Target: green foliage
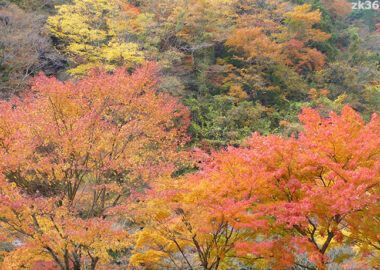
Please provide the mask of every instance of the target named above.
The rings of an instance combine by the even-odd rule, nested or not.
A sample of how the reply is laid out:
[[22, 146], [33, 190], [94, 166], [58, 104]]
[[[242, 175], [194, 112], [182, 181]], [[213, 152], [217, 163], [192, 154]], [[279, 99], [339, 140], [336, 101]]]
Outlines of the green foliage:
[[[376, 29], [376, 24], [380, 22], [379, 14], [378, 10], [372, 9], [354, 9], [352, 13], [347, 16], [346, 21], [349, 23], [353, 21], [360, 21], [364, 24], [368, 26], [371, 31], [375, 31]], [[358, 1], [348, 0], [351, 2], [356, 2]]]
[[205, 143], [210, 146], [217, 147], [224, 146], [228, 144], [240, 144], [240, 142], [254, 131], [258, 131], [266, 134], [270, 129], [271, 124], [267, 116], [270, 112], [264, 106], [247, 101], [237, 101], [234, 97], [223, 95], [216, 95], [218, 96], [201, 97], [197, 99], [194, 98], [186, 100], [185, 104], [191, 108], [192, 118], [192, 122], [190, 130], [193, 140], [198, 143]]

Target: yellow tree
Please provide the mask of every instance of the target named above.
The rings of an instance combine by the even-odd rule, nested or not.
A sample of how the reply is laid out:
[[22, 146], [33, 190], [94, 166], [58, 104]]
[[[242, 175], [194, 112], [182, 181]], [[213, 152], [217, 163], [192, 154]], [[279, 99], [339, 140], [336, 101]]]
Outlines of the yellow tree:
[[[134, 212], [135, 222], [143, 225], [143, 229], [137, 232], [133, 237], [135, 239], [134, 252], [130, 260], [130, 266], [139, 269], [199, 269], [210, 270], [223, 269], [236, 266], [238, 256], [233, 249], [236, 241], [248, 241], [255, 238], [255, 232], [243, 229], [239, 230], [231, 220], [238, 219], [244, 219], [245, 215], [238, 211], [234, 211], [224, 204], [228, 201], [233, 202], [235, 194], [237, 199], [242, 197], [235, 190], [231, 190], [228, 197], [221, 201], [217, 195], [221, 186], [219, 182], [217, 186], [204, 182], [199, 178], [188, 177], [180, 179], [174, 179], [167, 177], [161, 179], [152, 185], [152, 190], [145, 195], [144, 199], [134, 205]], [[252, 200], [248, 199], [239, 206], [248, 206]], [[213, 211], [217, 209], [222, 212]]]
[[49, 17], [47, 21], [47, 26], [51, 33], [60, 40], [59, 49], [66, 53], [77, 66], [69, 70], [69, 73], [76, 75], [86, 74], [95, 66], [104, 65], [107, 70], [112, 70], [118, 66], [124, 65], [129, 68], [134, 67], [136, 63], [141, 63], [144, 58], [143, 53], [138, 47], [134, 33], [138, 26], [135, 21], [139, 13], [138, 9], [130, 5], [121, 5], [114, 1], [100, 0], [74, 0], [72, 4], [67, 4], [58, 6], [57, 15]]
[[305, 43], [309, 41], [314, 42], [319, 42], [326, 41], [330, 36], [330, 35], [312, 26], [321, 21], [321, 11], [319, 10], [311, 11], [311, 5], [306, 4], [301, 6], [296, 6], [293, 11], [285, 14], [286, 20], [288, 39], [295, 39]]

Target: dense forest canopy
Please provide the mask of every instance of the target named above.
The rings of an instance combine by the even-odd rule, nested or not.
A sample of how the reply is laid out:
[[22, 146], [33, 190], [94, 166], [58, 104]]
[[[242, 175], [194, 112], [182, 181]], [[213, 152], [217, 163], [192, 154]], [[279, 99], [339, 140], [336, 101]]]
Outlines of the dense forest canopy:
[[330, 0], [0, 0], [0, 269], [58, 269], [62, 270], [101, 269], [293, 269], [379, 269], [380, 265], [380, 76], [380, 18], [378, 1]]

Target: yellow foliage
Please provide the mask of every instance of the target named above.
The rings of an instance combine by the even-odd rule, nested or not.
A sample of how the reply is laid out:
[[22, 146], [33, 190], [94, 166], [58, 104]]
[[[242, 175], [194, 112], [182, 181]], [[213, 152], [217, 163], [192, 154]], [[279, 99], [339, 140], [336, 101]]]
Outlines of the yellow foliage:
[[295, 7], [293, 12], [290, 12], [286, 14], [288, 26], [288, 32], [291, 38], [294, 38], [303, 42], [306, 42], [310, 40], [316, 41], [320, 42], [325, 41], [330, 38], [331, 35], [324, 32], [318, 29], [313, 28], [313, 25], [321, 21], [321, 10], [310, 11], [312, 6], [309, 4], [304, 5]]
[[244, 99], [248, 97], [247, 93], [246, 92], [242, 90], [241, 86], [237, 85], [232, 85], [234, 86], [231, 86], [229, 91], [228, 94], [232, 96], [237, 97], [239, 99]]
[[256, 59], [260, 61], [260, 63], [264, 61], [268, 63], [268, 60], [273, 61], [277, 61], [281, 60], [280, 51], [281, 53], [281, 45], [273, 41], [264, 33], [265, 29], [258, 27], [250, 27], [246, 28], [242, 28], [234, 30], [227, 41], [226, 45], [242, 51], [247, 55], [247, 60]]
[[48, 29], [57, 37], [65, 41], [61, 48], [71, 59], [79, 65], [69, 70], [69, 73], [73, 75], [80, 75], [87, 74], [94, 66], [104, 65], [107, 70], [112, 70], [118, 66], [123, 65], [130, 67], [142, 62], [145, 57], [138, 47], [137, 43], [131, 42], [131, 36], [137, 27], [135, 20], [138, 14], [135, 10], [130, 10], [112, 1], [100, 0], [74, 0], [72, 5], [68, 4], [59, 6], [57, 15], [49, 17], [47, 21]]
[[346, 93], [343, 94], [337, 97], [334, 101], [335, 104], [341, 105], [344, 101], [347, 96]]

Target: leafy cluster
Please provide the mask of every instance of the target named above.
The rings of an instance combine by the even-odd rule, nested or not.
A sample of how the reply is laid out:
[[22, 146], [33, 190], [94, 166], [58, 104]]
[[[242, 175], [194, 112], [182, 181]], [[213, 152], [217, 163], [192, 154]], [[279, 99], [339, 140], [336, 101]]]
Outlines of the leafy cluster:
[[[75, 83], [69, 82], [62, 83], [53, 78], [42, 76], [36, 78], [31, 91], [21, 99], [14, 99], [0, 104], [1, 115], [0, 122], [1, 187], [0, 192], [0, 234], [16, 246], [5, 258], [2, 269], [16, 269], [41, 267], [40, 260], [55, 265], [62, 269], [82, 269], [88, 265], [93, 269], [98, 265], [108, 265], [111, 257], [108, 251], [124, 249], [129, 246], [128, 233], [117, 225], [117, 216], [107, 214], [108, 209], [116, 207], [133, 193], [146, 187], [152, 179], [172, 173], [178, 164], [187, 163], [187, 155], [178, 149], [188, 140], [185, 131], [189, 123], [188, 111], [174, 99], [163, 93], [156, 95], [157, 85], [154, 66], [147, 65], [130, 75], [123, 69], [116, 70], [112, 75], [96, 70], [86, 78]], [[22, 245], [15, 245], [15, 239], [21, 241]]]
[[[135, 254], [130, 258], [134, 266], [147, 265], [149, 269], [175, 269], [179, 264], [181, 269], [229, 269], [239, 265], [253, 265], [261, 269], [284, 269], [297, 265], [307, 269], [325, 269], [329, 266], [355, 256], [360, 261], [356, 265], [345, 262], [350, 269], [367, 269], [368, 263], [378, 267], [379, 246], [378, 242], [379, 214], [379, 154], [380, 144], [379, 135], [380, 123], [378, 115], [374, 115], [369, 123], [365, 124], [360, 116], [346, 105], [340, 116], [334, 113], [324, 120], [315, 110], [305, 108], [300, 116], [305, 132], [298, 137], [285, 139], [274, 135], [262, 136], [256, 133], [244, 142], [244, 146], [214, 153], [203, 163], [200, 171], [180, 179], [157, 183], [153, 192], [147, 194], [144, 202], [136, 207], [137, 216], [144, 219], [146, 226], [138, 235]], [[343, 246], [353, 247], [336, 258], [328, 257], [330, 251]], [[307, 264], [302, 264], [302, 256], [308, 257]]]
[[184, 269], [188, 270], [249, 269], [379, 269], [380, 133], [379, 109], [380, 103], [380, 58], [378, 50], [380, 19], [376, 10], [351, 10], [350, 1], [342, 0], [47, 0], [0, 0], [0, 269], [62, 270], [109, 269]]
[[[47, 24], [53, 36], [60, 41], [57, 47], [71, 59], [72, 65], [68, 72], [72, 74], [84, 74], [95, 65], [105, 65], [109, 71], [120, 65], [126, 65], [132, 69], [143, 60], [153, 60], [158, 62], [164, 75], [161, 89], [181, 97], [184, 102], [192, 111], [193, 120], [191, 127], [193, 142], [199, 145], [204, 144], [214, 147], [240, 143], [252, 131], [285, 134], [289, 133], [279, 122], [285, 118], [295, 127], [301, 106], [312, 106], [324, 113], [342, 108], [342, 102], [347, 103], [365, 115], [368, 121], [371, 114], [379, 110], [378, 104], [372, 102], [378, 99], [378, 56], [362, 46], [357, 28], [341, 22], [351, 10], [347, 1], [302, 1], [296, 5], [285, 1], [203, 1], [166, 0], [162, 1], [124, 1], [78, 0], [70, 4], [59, 6], [57, 15], [49, 17]], [[323, 94], [316, 99], [307, 94], [313, 89]], [[369, 33], [366, 38], [376, 39], [376, 35]], [[256, 124], [258, 114], [264, 119]]]

